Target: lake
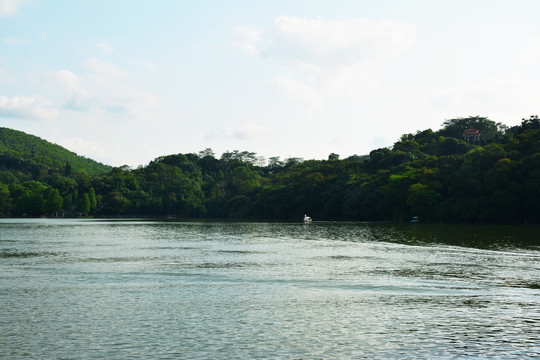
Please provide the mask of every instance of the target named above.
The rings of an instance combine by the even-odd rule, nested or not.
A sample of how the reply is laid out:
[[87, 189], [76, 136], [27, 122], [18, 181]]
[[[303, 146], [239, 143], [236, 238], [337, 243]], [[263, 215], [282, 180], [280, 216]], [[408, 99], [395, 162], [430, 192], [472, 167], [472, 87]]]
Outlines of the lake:
[[310, 224], [292, 223], [179, 222], [140, 220], [0, 219], [0, 358], [13, 359], [282, 359], [497, 358], [503, 359], [540, 357], [540, 228], [536, 226], [484, 226], [315, 222]]

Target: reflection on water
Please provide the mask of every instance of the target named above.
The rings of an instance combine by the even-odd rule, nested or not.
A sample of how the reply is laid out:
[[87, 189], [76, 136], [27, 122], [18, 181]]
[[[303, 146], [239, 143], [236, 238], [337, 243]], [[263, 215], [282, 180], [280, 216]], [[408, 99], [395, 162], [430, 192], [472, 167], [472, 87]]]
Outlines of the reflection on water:
[[508, 358], [540, 357], [540, 240], [538, 227], [346, 223], [314, 223], [310, 224], [122, 221], [62, 220], [47, 219], [25, 220], [2, 219], [0, 223], [0, 344], [5, 359], [49, 358], [168, 359], [172, 358], [229, 359], [307, 358], [330, 359], [371, 358], [459, 358], [463, 357]]

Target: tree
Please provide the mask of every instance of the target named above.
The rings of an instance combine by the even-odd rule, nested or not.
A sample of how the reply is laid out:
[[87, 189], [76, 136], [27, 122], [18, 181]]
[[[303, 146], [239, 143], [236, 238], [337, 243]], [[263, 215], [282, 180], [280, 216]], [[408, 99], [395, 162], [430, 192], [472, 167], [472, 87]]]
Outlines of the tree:
[[331, 153], [330, 155], [329, 153], [328, 160], [330, 161], [339, 160], [340, 156], [339, 155], [335, 153]]
[[422, 219], [434, 220], [437, 216], [435, 210], [435, 206], [441, 202], [442, 198], [441, 194], [431, 189], [426, 185], [419, 183], [415, 183], [410, 186], [408, 190], [408, 196], [406, 202], [410, 209], [412, 216], [419, 216]]
[[288, 167], [293, 167], [301, 163], [302, 163], [303, 159], [298, 157], [293, 157], [285, 159], [285, 166]]
[[47, 198], [45, 204], [45, 211], [50, 214], [56, 213], [56, 212], [60, 211], [63, 207], [63, 199], [60, 195], [59, 191], [58, 190], [54, 188], [49, 188]]
[[64, 196], [63, 201], [63, 209], [68, 212], [70, 213], [72, 212], [74, 208], [73, 196], [72, 194], [68, 194]]
[[70, 164], [66, 161], [64, 172], [65, 177], [66, 176], [69, 176], [71, 174], [72, 168]]
[[10, 196], [11, 194], [7, 185], [1, 184], [0, 185], [0, 215], [4, 215], [9, 214], [11, 205], [11, 200]]
[[45, 201], [43, 195], [43, 194], [47, 187], [38, 181], [28, 181], [19, 186], [14, 186], [11, 192], [16, 197], [15, 212], [18, 215], [25, 215], [38, 216], [42, 214], [44, 210]]
[[503, 125], [501, 123], [497, 123], [485, 117], [477, 116], [471, 116], [473, 117], [451, 119], [447, 120], [443, 123], [443, 128], [439, 131], [439, 135], [461, 139], [464, 131], [470, 128], [474, 128], [480, 131], [481, 135], [481, 141], [485, 142], [493, 139], [498, 135], [502, 135], [502, 129]]
[[268, 172], [273, 173], [277, 171], [283, 167], [284, 165], [285, 164], [281, 161], [279, 156], [275, 156], [277, 157], [271, 157], [268, 159], [268, 163], [267, 168], [266, 166]]
[[512, 131], [518, 133], [525, 132], [523, 131], [534, 129], [540, 129], [540, 119], [538, 115], [532, 115], [527, 119], [523, 118], [520, 126], [517, 126], [510, 129]]
[[215, 158], [215, 154], [211, 148], [207, 148], [204, 150], [199, 152], [198, 154], [200, 158], [208, 157]]
[[88, 193], [84, 193], [82, 197], [79, 200], [79, 202], [78, 207], [80, 212], [85, 216], [89, 214], [90, 210], [90, 202]]
[[311, 191], [315, 189], [321, 184], [324, 182], [324, 175], [319, 172], [314, 172], [309, 174], [300, 180], [300, 190], [305, 192], [307, 191]]
[[93, 212], [95, 211], [97, 207], [97, 203], [96, 196], [94, 188], [89, 188], [88, 194], [90, 207], [90, 211]]

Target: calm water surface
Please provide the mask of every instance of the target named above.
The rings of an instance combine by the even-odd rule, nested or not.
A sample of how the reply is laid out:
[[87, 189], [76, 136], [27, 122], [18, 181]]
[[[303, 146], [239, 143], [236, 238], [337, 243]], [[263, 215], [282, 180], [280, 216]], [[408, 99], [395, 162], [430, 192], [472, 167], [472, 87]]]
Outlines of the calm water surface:
[[303, 359], [422, 358], [540, 358], [540, 227], [443, 226], [416, 224], [322, 223], [307, 224], [62, 220], [46, 219], [20, 220], [0, 219], [0, 357], [9, 359]]

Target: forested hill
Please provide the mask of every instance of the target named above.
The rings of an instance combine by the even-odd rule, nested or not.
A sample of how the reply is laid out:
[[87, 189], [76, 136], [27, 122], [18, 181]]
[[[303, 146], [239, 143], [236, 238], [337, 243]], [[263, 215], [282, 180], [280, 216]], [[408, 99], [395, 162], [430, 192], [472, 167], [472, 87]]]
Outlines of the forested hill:
[[418, 216], [421, 221], [442, 222], [540, 223], [540, 120], [537, 115], [522, 120], [521, 124], [510, 128], [481, 116], [446, 120], [436, 132], [430, 129], [404, 135], [390, 147], [373, 150], [369, 155], [341, 158], [336, 154], [330, 154], [327, 160], [280, 159], [276, 157], [265, 160], [248, 151], [225, 152], [219, 158], [209, 149], [196, 153], [162, 156], [139, 168], [117, 167], [106, 173], [66, 172], [61, 169], [26, 173], [26, 178], [18, 175], [21, 171], [0, 162], [0, 216], [168, 216], [180, 218], [207, 218], [299, 220], [306, 214], [316, 220], [407, 221]]
[[92, 175], [106, 173], [113, 168], [93, 160], [78, 155], [58, 145], [51, 143], [36, 136], [27, 134], [20, 131], [0, 127], [0, 162], [1, 166], [24, 172], [44, 170], [48, 171], [55, 170], [82, 172]]

